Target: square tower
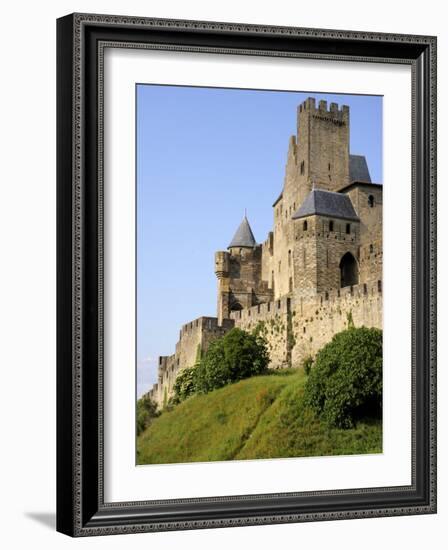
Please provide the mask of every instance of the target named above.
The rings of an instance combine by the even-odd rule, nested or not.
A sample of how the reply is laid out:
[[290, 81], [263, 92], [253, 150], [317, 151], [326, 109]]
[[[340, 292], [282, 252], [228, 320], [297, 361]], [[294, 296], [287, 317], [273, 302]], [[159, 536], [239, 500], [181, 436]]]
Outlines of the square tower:
[[300, 205], [313, 187], [330, 191], [336, 191], [350, 183], [349, 162], [349, 107], [343, 105], [340, 110], [338, 104], [332, 102], [327, 110], [327, 102], [322, 100], [316, 108], [315, 98], [309, 98], [299, 106], [297, 114], [298, 120], [297, 156], [298, 178], [298, 201]]

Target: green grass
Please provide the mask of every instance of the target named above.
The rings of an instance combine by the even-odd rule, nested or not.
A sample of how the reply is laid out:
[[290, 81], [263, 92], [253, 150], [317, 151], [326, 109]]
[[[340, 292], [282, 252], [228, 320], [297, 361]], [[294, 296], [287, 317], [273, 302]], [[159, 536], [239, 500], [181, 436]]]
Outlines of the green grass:
[[205, 395], [191, 397], [170, 411], [164, 412], [137, 438], [137, 464], [190, 462], [244, 459], [376, 453], [382, 452], [382, 432], [380, 420], [367, 419], [350, 430], [329, 429], [301, 404], [305, 378], [304, 372], [291, 370], [265, 376], [257, 376], [225, 387]]

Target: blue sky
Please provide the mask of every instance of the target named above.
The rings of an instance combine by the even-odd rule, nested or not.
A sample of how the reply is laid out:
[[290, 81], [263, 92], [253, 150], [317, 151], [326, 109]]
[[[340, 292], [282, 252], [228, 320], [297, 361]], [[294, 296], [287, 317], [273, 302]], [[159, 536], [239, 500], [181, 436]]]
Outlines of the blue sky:
[[263, 241], [271, 228], [273, 219], [272, 204], [282, 189], [289, 136], [296, 133], [296, 108], [308, 96], [350, 106], [350, 153], [366, 155], [372, 180], [382, 184], [382, 98], [377, 96], [334, 95], [329, 94], [144, 85], [137, 85], [137, 392], [139, 396], [157, 380], [157, 356], [173, 354], [181, 325], [203, 315], [216, 316], [216, 279], [214, 273], [214, 252], [226, 249], [246, 210], [257, 242]]

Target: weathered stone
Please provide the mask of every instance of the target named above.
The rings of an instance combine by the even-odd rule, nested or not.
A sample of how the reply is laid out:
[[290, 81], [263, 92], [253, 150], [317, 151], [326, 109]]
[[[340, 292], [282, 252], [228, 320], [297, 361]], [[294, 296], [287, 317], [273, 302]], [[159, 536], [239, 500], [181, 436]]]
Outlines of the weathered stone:
[[[282, 193], [274, 203], [274, 227], [263, 244], [255, 244], [248, 220], [244, 219], [227, 251], [218, 251], [215, 256], [215, 272], [218, 279], [217, 318], [202, 317], [183, 326], [174, 356], [159, 357], [159, 381], [149, 393], [160, 406], [170, 397], [177, 374], [183, 368], [192, 366], [213, 340], [223, 335], [234, 326], [250, 331], [257, 329], [266, 339], [271, 359], [270, 368], [298, 367], [307, 356], [312, 356], [336, 334], [353, 322], [354, 326], [382, 327], [382, 185], [350, 180], [349, 125], [349, 108], [331, 103], [329, 111], [324, 100], [316, 107], [314, 98], [309, 98], [298, 107], [298, 133], [290, 138]], [[323, 214], [318, 211], [298, 218], [293, 217], [313, 189], [324, 189], [331, 194], [325, 197], [330, 205]], [[337, 208], [339, 193], [349, 196], [353, 208]], [[331, 210], [332, 201], [336, 207]]]

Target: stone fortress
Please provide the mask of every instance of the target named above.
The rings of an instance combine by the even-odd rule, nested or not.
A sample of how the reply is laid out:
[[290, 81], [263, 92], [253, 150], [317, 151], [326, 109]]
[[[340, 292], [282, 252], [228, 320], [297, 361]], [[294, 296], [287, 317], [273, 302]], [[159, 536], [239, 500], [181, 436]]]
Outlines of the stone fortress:
[[174, 355], [158, 357], [158, 381], [147, 394], [161, 406], [170, 398], [177, 374], [184, 368], [193, 366], [212, 342], [235, 326], [251, 332], [256, 328], [266, 339], [271, 359], [270, 368], [298, 367], [306, 357], [312, 356], [337, 333], [345, 329], [352, 321], [355, 326], [382, 327], [382, 185], [371, 181], [365, 156], [349, 154], [350, 116], [349, 107], [331, 103], [328, 110], [326, 101], [315, 102], [315, 98], [309, 98], [297, 108], [297, 135], [290, 136], [283, 189], [274, 203], [274, 226], [263, 243], [258, 245], [245, 215], [226, 251], [217, 251], [215, 257], [215, 272], [218, 280], [217, 317], [201, 317], [182, 326]]

